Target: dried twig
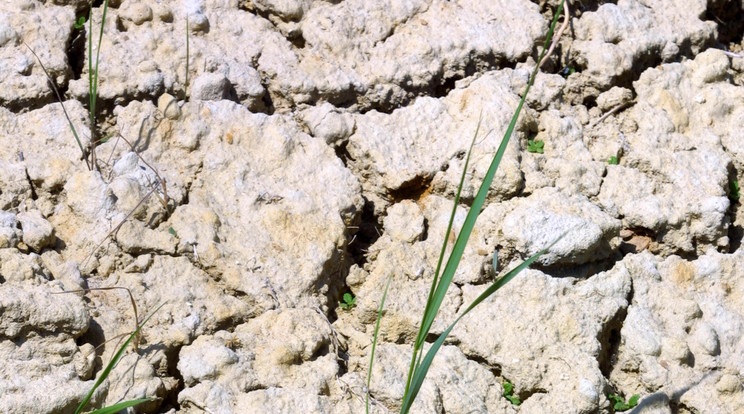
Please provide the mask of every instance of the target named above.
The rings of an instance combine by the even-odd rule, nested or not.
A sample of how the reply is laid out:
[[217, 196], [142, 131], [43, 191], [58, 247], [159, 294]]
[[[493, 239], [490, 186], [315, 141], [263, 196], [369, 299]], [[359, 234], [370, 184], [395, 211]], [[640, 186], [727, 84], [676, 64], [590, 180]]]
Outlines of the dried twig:
[[[68, 290], [60, 292], [54, 292], [51, 294], [79, 293], [89, 293], [94, 290], [96, 291], [121, 290], [126, 290], [129, 296], [133, 311], [134, 315], [134, 329], [132, 332], [136, 331], [139, 325], [139, 321], [137, 307], [132, 293], [130, 289], [125, 287], [114, 286], [112, 287], [105, 287], [89, 288], [73, 290]], [[134, 338], [133, 343], [136, 350], [138, 348], [140, 336], [138, 333]], [[115, 340], [118, 336], [108, 340]], [[129, 335], [129, 333], [123, 335]]]
[[604, 114], [598, 119], [590, 125], [590, 128], [595, 126], [597, 125], [613, 114], [617, 112], [621, 109], [631, 104], [633, 102], [631, 101], [627, 101], [629, 102], [624, 102], [619, 104], [614, 107], [609, 111]]
[[166, 179], [161, 176], [158, 171], [149, 164], [139, 153], [134, 147], [121, 133], [117, 133], [118, 137], [125, 141], [130, 148], [149, 169], [155, 174], [159, 181], [161, 185], [161, 189], [163, 194], [162, 198], [158, 197], [161, 203], [165, 209], [167, 214], [169, 210], [168, 205], [169, 198], [167, 192]]
[[125, 217], [119, 224], [110, 231], [102, 241], [97, 244], [93, 250], [83, 261], [81, 265], [85, 264], [109, 237], [115, 236], [123, 225], [138, 209], [158, 188], [154, 188], [144, 196], [138, 203]]
[[58, 89], [53, 79], [43, 64], [40, 58], [31, 47], [24, 43], [29, 50], [36, 58], [38, 62], [45, 74], [49, 83], [57, 98], [62, 108], [71, 130], [82, 153], [81, 160], [85, 161], [89, 171], [93, 170], [94, 166], [89, 158], [90, 152], [89, 146], [84, 147], [67, 112]]
[[563, 11], [564, 15], [564, 20], [561, 26], [558, 31], [553, 38], [550, 46], [548, 50], [541, 61], [540, 61], [538, 66], [541, 67], [545, 63], [552, 53], [560, 40], [563, 33], [568, 26], [570, 18], [569, 0], [564, 0], [563, 3], [564, 7]]

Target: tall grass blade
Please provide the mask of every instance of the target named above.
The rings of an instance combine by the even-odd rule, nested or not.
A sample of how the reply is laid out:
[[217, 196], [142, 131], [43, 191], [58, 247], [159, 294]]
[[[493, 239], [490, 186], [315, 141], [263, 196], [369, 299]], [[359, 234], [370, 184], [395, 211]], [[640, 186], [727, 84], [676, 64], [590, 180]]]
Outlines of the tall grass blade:
[[[422, 318], [430, 312], [432, 304], [432, 297], [437, 286], [442, 264], [444, 258], [455, 217], [470, 160], [473, 148], [479, 133], [482, 119], [482, 111], [477, 126], [466, 156], [459, 184], [456, 192], [443, 243], [427, 300], [424, 312]], [[406, 386], [406, 392], [409, 386], [412, 373], [420, 361], [422, 346], [428, 332], [424, 334], [423, 330], [419, 330], [414, 347], [414, 352], [409, 369], [408, 380]], [[422, 327], [424, 322], [422, 319]]]
[[138, 336], [141, 329], [159, 309], [163, 307], [166, 303], [163, 303], [156, 308], [137, 328], [128, 338], [115, 354], [108, 364], [101, 373], [98, 379], [92, 388], [77, 408], [74, 414], [79, 414], [89, 402], [96, 390], [108, 376], [120, 359], [129, 344]]
[[104, 0], [104, 5], [96, 52], [95, 65], [95, 70], [93, 70], [92, 53], [93, 53], [92, 44], [93, 23], [92, 14], [93, 8], [91, 2], [91, 11], [89, 17], [89, 51], [88, 55], [89, 69], [89, 100], [90, 122], [90, 153], [92, 166], [96, 169], [96, 159], [95, 148], [97, 139], [96, 134], [97, 123], [96, 116], [97, 89], [98, 85], [98, 76], [100, 52], [109, 0]]
[[366, 391], [366, 400], [365, 405], [366, 409], [366, 413], [369, 414], [369, 405], [371, 377], [374, 358], [378, 336], [380, 324], [382, 317], [384, 305], [390, 284], [392, 280], [392, 274], [388, 279], [382, 297], [378, 310], [376, 324], [373, 336], [373, 341], [371, 350], [370, 361], [368, 371]]
[[401, 413], [407, 413], [410, 409], [421, 387], [433, 360], [439, 349], [451, 331], [459, 321], [473, 309], [507, 283], [523, 270], [530, 265], [559, 241], [568, 233], [566, 232], [561, 235], [547, 247], [540, 251], [494, 282], [467, 307], [464, 312], [460, 314], [436, 340], [429, 349], [422, 361], [414, 373], [409, 391], [405, 396], [401, 409]]
[[89, 414], [114, 414], [119, 412], [127, 408], [132, 407], [145, 402], [149, 402], [158, 399], [156, 398], [142, 398], [144, 399], [139, 399], [127, 401], [115, 404], [111, 406], [99, 409], [92, 412]]
[[[416, 362], [420, 357], [418, 353], [430, 331], [434, 320], [449, 288], [477, 219], [484, 204], [489, 189], [517, 122], [528, 93], [534, 82], [540, 66], [536, 64], [528, 83], [498, 149], [475, 197], [448, 260], [440, 279], [436, 284], [433, 295], [429, 297], [412, 355], [412, 362], [407, 382], [404, 400], [409, 402], [401, 407], [401, 413], [407, 413], [415, 397], [411, 398], [411, 394], [417, 394], [421, 384], [415, 387], [414, 380], [423, 382], [431, 361], [451, 329], [452, 325], [440, 336], [439, 345], [432, 347], [420, 364]], [[557, 21], [563, 9], [563, 3], [561, 2], [552, 21], [541, 53], [538, 62], [542, 62], [550, 45]], [[525, 268], [519, 265], [515, 270]]]
[[186, 21], [186, 59], [185, 82], [185, 94], [188, 90], [189, 82], [189, 57], [190, 53], [189, 36], [190, 35], [189, 30], [189, 21], [188, 16], [187, 14]]

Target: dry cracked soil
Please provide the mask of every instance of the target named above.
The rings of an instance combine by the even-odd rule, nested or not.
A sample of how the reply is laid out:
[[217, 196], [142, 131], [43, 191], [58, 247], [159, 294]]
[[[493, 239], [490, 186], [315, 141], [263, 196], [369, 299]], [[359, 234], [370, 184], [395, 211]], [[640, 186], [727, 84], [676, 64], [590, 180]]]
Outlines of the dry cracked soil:
[[[73, 413], [121, 342], [145, 316], [159, 308], [92, 399], [91, 408], [135, 398], [158, 397], [135, 408], [140, 413], [362, 413], [376, 311], [387, 280], [391, 281], [369, 388], [374, 414], [399, 411], [413, 341], [436, 265], [471, 138], [481, 121], [453, 223], [458, 232], [523, 92], [560, 0], [109, 0], [99, 51], [96, 47], [105, 2], [78, 0], [7, 0], [0, 9], [0, 413]], [[744, 414], [744, 212], [739, 183], [744, 187], [744, 16], [742, 0], [570, 0], [569, 26], [535, 80], [429, 340], [433, 339], [496, 278], [568, 231], [565, 238], [457, 325], [437, 357], [412, 412], [447, 414], [615, 413], [613, 396], [641, 398], [631, 414]], [[96, 128], [90, 133], [89, 40], [99, 57]], [[69, 124], [75, 125], [83, 148], [98, 140], [93, 153], [83, 157]], [[65, 111], [56, 98], [41, 63], [59, 89]], [[74, 24], [91, 13], [95, 28]]]

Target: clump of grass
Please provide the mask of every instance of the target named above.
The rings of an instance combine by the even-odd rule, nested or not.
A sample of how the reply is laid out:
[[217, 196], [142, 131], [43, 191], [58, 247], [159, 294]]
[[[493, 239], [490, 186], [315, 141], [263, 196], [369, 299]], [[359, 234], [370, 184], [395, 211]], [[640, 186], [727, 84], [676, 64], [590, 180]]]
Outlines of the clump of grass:
[[[98, 85], [98, 75], [100, 51], [108, 6], [108, 0], [104, 0], [102, 18], [98, 39], [95, 58], [95, 68], [93, 65], [93, 21], [92, 17], [93, 9], [93, 2], [91, 2], [91, 6], [88, 18], [89, 27], [88, 32], [88, 57], [89, 107], [89, 142], [84, 146], [81, 141], [78, 133], [65, 108], [60, 94], [51, 76], [44, 66], [39, 57], [27, 44], [27, 46], [34, 55], [45, 73], [50, 84], [56, 95], [59, 102], [68, 121], [69, 126], [82, 153], [81, 159], [85, 161], [88, 170], [98, 170], [96, 159], [96, 147], [98, 143], [97, 136], [97, 114], [96, 109]], [[73, 26], [77, 29], [81, 29], [85, 22], [85, 18], [81, 16], [74, 22]]]
[[[565, 233], [548, 246], [496, 280], [479, 296], [452, 322], [429, 348], [425, 355], [423, 351], [424, 343], [430, 332], [434, 320], [449, 288], [477, 219], [484, 205], [486, 197], [526, 99], [528, 93], [534, 82], [541, 65], [544, 63], [568, 24], [569, 17], [567, 6], [564, 13], [564, 21], [554, 39], [553, 35], [558, 18], [568, 4], [564, 1], [560, 4], [552, 21], [541, 53], [518, 105], [498, 149], [475, 197], [443, 270], [442, 266], [455, 215], [468, 167], [472, 150], [480, 129], [480, 120], [477, 126], [467, 154], [458, 188], [456, 192], [444, 240], [416, 340], [413, 345], [413, 351], [400, 413], [408, 413], [416, 398], [436, 354], [456, 324], [472, 310], [511, 280], [521, 271], [530, 265], [563, 237]], [[537, 141], [541, 144], [531, 143], [536, 151], [541, 153], [544, 143]], [[376, 328], [373, 339], [373, 349], [377, 341], [378, 333]], [[382, 316], [383, 296], [377, 323]], [[373, 360], [368, 368], [371, 374]]]
[[[100, 51], [108, 6], [108, 0], [104, 0], [102, 17], [95, 57], [95, 66], [93, 66], [93, 23], [92, 19], [93, 9], [93, 2], [88, 16], [89, 30], [88, 42], [89, 118], [89, 132], [90, 136], [89, 143], [84, 146], [81, 141], [79, 135], [66, 110], [60, 94], [51, 76], [44, 66], [39, 57], [31, 48], [27, 46], [34, 55], [44, 71], [51, 86], [56, 95], [66, 117], [71, 131], [82, 153], [81, 159], [85, 161], [89, 171], [95, 170], [100, 172], [96, 155], [96, 145], [109, 141], [110, 137], [97, 139], [97, 114], [96, 109], [98, 90], [98, 76]], [[138, 157], [157, 177], [160, 186], [151, 189], [125, 217], [125, 218], [106, 235], [85, 258], [82, 263], [86, 263], [109, 237], [115, 237], [122, 225], [155, 193], [168, 215], [170, 211], [166, 180], [141, 155], [128, 140], [120, 134], [115, 134], [118, 136], [117, 140], [122, 139]], [[85, 18], [81, 17], [74, 22], [73, 26], [78, 29], [84, 26]], [[188, 19], [187, 22], [187, 50], [186, 83], [188, 86]]]

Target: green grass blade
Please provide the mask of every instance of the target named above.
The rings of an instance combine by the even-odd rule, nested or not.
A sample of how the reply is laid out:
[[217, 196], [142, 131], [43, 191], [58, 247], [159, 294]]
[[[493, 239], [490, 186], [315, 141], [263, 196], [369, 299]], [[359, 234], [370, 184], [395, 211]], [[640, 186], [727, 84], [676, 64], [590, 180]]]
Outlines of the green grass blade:
[[[428, 313], [424, 315], [422, 329], [427, 336], [432, 324], [452, 280], [478, 216], [482, 208], [496, 172], [507, 146], [509, 140], [515, 127], [530, 88], [535, 80], [539, 68], [537, 64], [520, 100], [506, 132], [487, 172], [469, 211], [446, 265], [433, 297], [431, 298], [433, 302]], [[561, 3], [550, 27], [540, 59], [542, 59], [550, 43], [555, 25], [562, 9]]]
[[185, 82], [185, 91], [183, 92], [187, 93], [188, 88], [189, 84], [189, 51], [190, 53], [189, 37], [190, 33], [189, 32], [189, 23], [188, 16], [187, 14], [186, 21], [186, 59]]
[[93, 9], [93, 3], [91, 0], [91, 8], [89, 14], [88, 21], [89, 25], [88, 34], [88, 64], [89, 92], [89, 114], [92, 119], [93, 115], [93, 111], [90, 109], [94, 107], [93, 90], [93, 62], [92, 58], [93, 48], [92, 50], [93, 42], [93, 15], [92, 17]]
[[[432, 297], [437, 286], [440, 273], [449, 238], [456, 213], [470, 160], [473, 148], [479, 133], [482, 119], [482, 112], [468, 150], [460, 180], [455, 197], [447, 228], [436, 268], [422, 318], [422, 322], [420, 326], [424, 327], [423, 317], [430, 312], [430, 308], [432, 304]], [[421, 348], [428, 332], [424, 332], [421, 328], [418, 333], [414, 347], [414, 352], [409, 370], [408, 380], [406, 386], [406, 391], [410, 384], [411, 375], [415, 368], [420, 362]]]
[[95, 384], [77, 408], [74, 414], [79, 414], [89, 402], [96, 390], [107, 377], [119, 361], [127, 347], [138, 334], [142, 328], [157, 311], [165, 305], [165, 302], [159, 306], [143, 321], [118, 350], [107, 366], [103, 370]]
[[[477, 219], [483, 206], [494, 177], [519, 117], [528, 93], [533, 84], [539, 70], [539, 64], [536, 64], [522, 97], [519, 102], [505, 134], [471, 206], [459, 235], [451, 252], [444, 270], [433, 294], [429, 298], [412, 356], [412, 360], [418, 360], [418, 346], [423, 344], [423, 340], [419, 343], [419, 338], [426, 338], [451, 283]], [[404, 399], [410, 403], [402, 405], [401, 413], [406, 413], [413, 401], [410, 395], [413, 391], [414, 377], [417, 377], [419, 369], [423, 367], [431, 352], [431, 348], [428, 354], [419, 364], [412, 362], [413, 369], [409, 371]], [[538, 62], [542, 61], [550, 44], [557, 21], [563, 9], [563, 3], [561, 2], [549, 28]], [[443, 342], [449, 330], [440, 336]], [[420, 377], [421, 384], [426, 373], [427, 368]], [[436, 354], [437, 347], [430, 359]], [[402, 409], [408, 407], [405, 411]]]
[[408, 413], [421, 387], [431, 365], [439, 349], [451, 331], [459, 321], [473, 309], [515, 277], [519, 273], [530, 265], [553, 246], [567, 234], [567, 232], [561, 235], [547, 247], [543, 249], [510, 271], [505, 275], [494, 282], [469, 305], [448, 327], [431, 346], [414, 373], [409, 391], [405, 396], [400, 413]]
[[371, 378], [373, 364], [376, 347], [378, 336], [384, 305], [390, 284], [392, 280], [392, 274], [388, 279], [381, 300], [378, 310], [376, 324], [373, 336], [373, 341], [371, 351], [369, 368], [368, 369], [367, 383], [366, 396], [366, 413], [369, 414], [369, 402]]
[[146, 398], [142, 399], [139, 399], [127, 401], [115, 404], [111, 406], [102, 408], [94, 411], [89, 414], [113, 414], [117, 413], [122, 410], [127, 408], [132, 407], [145, 402], [149, 402], [154, 400], [157, 398]]
[[[100, 51], [106, 18], [108, 4], [108, 0], [104, 0], [104, 5], [101, 24], [96, 52], [95, 69], [92, 73], [90, 72], [92, 63], [91, 61], [92, 53], [92, 48], [89, 47], [89, 76], [90, 98], [90, 105], [91, 119], [95, 119], [95, 110], [97, 97], [98, 75]], [[90, 31], [91, 35], [89, 38], [89, 45], [92, 46], [92, 17], [90, 20]]]

